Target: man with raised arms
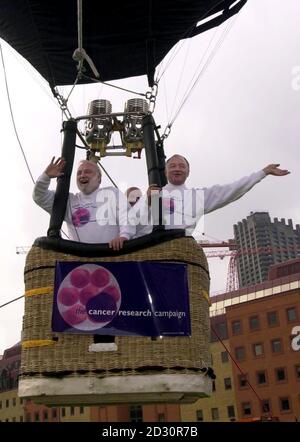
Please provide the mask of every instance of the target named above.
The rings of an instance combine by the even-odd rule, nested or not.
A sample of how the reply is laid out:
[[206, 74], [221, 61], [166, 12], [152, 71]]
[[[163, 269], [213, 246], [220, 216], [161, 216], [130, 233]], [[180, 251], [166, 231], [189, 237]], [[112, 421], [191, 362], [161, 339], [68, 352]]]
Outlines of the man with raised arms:
[[[109, 243], [109, 246], [115, 250], [120, 250], [123, 246], [124, 241], [131, 239], [135, 233], [135, 227], [128, 225], [127, 212], [128, 203], [125, 196], [117, 189], [113, 187], [100, 188], [101, 178], [101, 171], [97, 164], [91, 161], [81, 161], [77, 171], [77, 185], [79, 189], [78, 194], [70, 193], [66, 210], [65, 219], [68, 229], [69, 237], [71, 240], [88, 243]], [[33, 198], [38, 205], [51, 214], [55, 192], [48, 189], [50, 184], [51, 179], [62, 176], [65, 163], [64, 158], [58, 158], [57, 160], [53, 157], [51, 162], [47, 167], [42, 175], [38, 178], [34, 187]]]
[[259, 171], [226, 185], [216, 185], [206, 188], [195, 188], [189, 189], [185, 183], [189, 175], [190, 167], [186, 158], [180, 155], [176, 154], [167, 160], [166, 165], [165, 172], [168, 182], [161, 190], [156, 184], [152, 185], [148, 188], [147, 195], [142, 197], [131, 210], [131, 215], [130, 222], [134, 223], [136, 217], [139, 216], [139, 221], [143, 226], [142, 233], [145, 235], [151, 233], [153, 226], [153, 218], [159, 218], [152, 215], [155, 210], [158, 214], [158, 205], [153, 203], [153, 195], [161, 194], [162, 198], [163, 218], [165, 229], [184, 229], [187, 235], [192, 235], [197, 223], [202, 216], [220, 208], [240, 198], [246, 193], [255, 185], [269, 175], [278, 176], [285, 176], [291, 172], [279, 168], [279, 164], [271, 164]]

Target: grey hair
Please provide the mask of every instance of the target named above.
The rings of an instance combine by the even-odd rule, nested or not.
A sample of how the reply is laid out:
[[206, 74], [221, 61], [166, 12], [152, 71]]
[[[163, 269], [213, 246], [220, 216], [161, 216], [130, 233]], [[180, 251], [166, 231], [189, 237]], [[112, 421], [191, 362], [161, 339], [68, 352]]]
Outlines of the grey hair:
[[179, 154], [175, 154], [173, 155], [169, 158], [168, 159], [166, 162], [166, 167], [167, 165], [172, 158], [176, 156], [179, 156], [184, 159], [188, 166], [189, 171], [190, 169], [190, 165], [188, 161], [183, 155]]
[[81, 160], [79, 163], [79, 164], [78, 168], [81, 164], [85, 163], [92, 164], [96, 167], [98, 175], [101, 177], [102, 177], [102, 175], [101, 170], [99, 166], [96, 162], [88, 160]]

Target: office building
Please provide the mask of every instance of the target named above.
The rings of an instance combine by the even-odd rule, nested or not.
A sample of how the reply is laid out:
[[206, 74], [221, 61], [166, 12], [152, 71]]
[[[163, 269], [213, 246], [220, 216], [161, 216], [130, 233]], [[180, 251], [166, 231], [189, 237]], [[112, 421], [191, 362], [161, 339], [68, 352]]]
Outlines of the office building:
[[237, 247], [237, 266], [239, 282], [239, 286], [243, 287], [264, 282], [268, 277], [268, 270], [270, 266], [284, 261], [296, 258], [300, 256], [300, 226], [297, 224], [294, 229], [292, 220], [288, 219], [287, 224], [283, 218], [279, 221], [276, 217], [272, 222], [269, 213], [265, 212], [251, 212], [250, 216], [234, 225], [234, 237]]

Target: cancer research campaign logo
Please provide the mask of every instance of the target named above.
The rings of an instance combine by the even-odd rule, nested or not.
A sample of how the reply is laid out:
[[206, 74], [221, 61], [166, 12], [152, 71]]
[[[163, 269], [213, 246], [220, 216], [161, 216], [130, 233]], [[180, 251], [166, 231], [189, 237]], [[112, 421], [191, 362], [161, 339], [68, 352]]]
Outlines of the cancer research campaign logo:
[[187, 265], [182, 263], [168, 263], [144, 261], [140, 262], [107, 263], [57, 262], [55, 274], [55, 286], [52, 319], [52, 330], [56, 332], [100, 334], [108, 335], [167, 336], [187, 336], [191, 335], [187, 274]]

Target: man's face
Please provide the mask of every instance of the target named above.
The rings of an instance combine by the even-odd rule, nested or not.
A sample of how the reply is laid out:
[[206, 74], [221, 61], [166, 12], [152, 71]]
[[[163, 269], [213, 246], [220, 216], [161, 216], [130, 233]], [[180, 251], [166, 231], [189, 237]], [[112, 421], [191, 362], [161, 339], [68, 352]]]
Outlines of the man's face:
[[189, 167], [185, 159], [179, 155], [173, 155], [175, 156], [171, 157], [166, 166], [165, 172], [167, 179], [170, 184], [176, 185], [180, 185], [184, 184], [189, 174]]
[[141, 197], [142, 195], [142, 193], [140, 189], [135, 187], [130, 187], [132, 188], [127, 189], [126, 194], [128, 201], [128, 203], [132, 206], [134, 206]]
[[99, 186], [101, 181], [101, 177], [97, 165], [90, 162], [86, 161], [79, 166], [77, 173], [77, 186], [81, 192], [87, 195], [91, 193], [96, 190]]

